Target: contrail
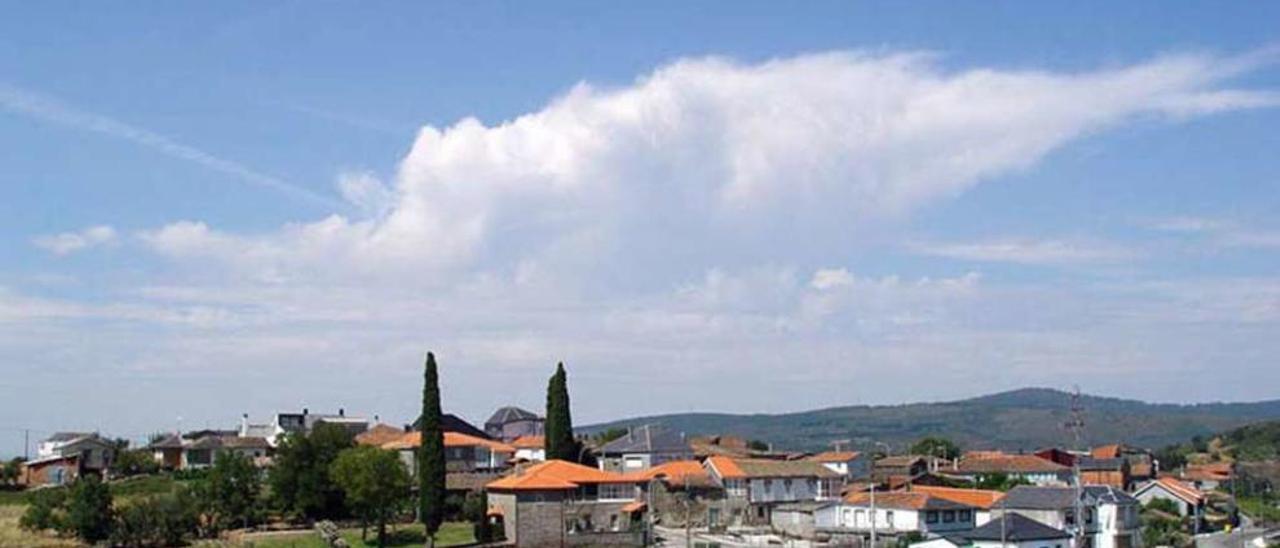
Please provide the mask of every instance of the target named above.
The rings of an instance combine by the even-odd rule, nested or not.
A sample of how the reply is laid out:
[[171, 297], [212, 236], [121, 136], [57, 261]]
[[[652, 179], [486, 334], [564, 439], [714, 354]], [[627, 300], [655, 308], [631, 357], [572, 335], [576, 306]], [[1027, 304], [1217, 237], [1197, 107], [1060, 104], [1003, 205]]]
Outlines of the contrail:
[[105, 116], [83, 111], [49, 97], [5, 84], [0, 83], [0, 108], [51, 123], [100, 134], [134, 143], [172, 157], [187, 161], [240, 179], [248, 183], [271, 189], [320, 205], [340, 208], [347, 207], [338, 200], [260, 172], [237, 162], [222, 158], [197, 148], [180, 143], [162, 135]]

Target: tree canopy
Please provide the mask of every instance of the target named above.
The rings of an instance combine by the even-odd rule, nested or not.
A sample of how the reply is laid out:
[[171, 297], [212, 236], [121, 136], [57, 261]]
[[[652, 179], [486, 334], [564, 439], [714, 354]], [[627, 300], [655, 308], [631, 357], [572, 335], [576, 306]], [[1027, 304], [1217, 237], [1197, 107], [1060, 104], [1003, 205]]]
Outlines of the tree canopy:
[[911, 446], [910, 453], [915, 455], [932, 456], [947, 459], [958, 459], [961, 455], [961, 449], [957, 444], [948, 439], [940, 437], [929, 436], [921, 439]]
[[333, 463], [330, 469], [330, 478], [344, 491], [346, 504], [365, 524], [372, 522], [377, 526], [378, 546], [386, 546], [386, 524], [397, 508], [409, 496], [410, 478], [396, 453], [369, 446], [361, 446], [344, 450]]
[[442, 416], [437, 366], [434, 354], [428, 352], [425, 367], [422, 406], [421, 442], [417, 457], [417, 467], [419, 494], [419, 520], [424, 524], [428, 538], [433, 540], [443, 521], [445, 509], [446, 488], [445, 484], [446, 466], [441, 425]]
[[290, 434], [285, 436], [276, 451], [269, 481], [276, 504], [280, 509], [297, 517], [324, 518], [341, 516], [344, 509], [341, 490], [330, 480], [329, 467], [341, 451], [352, 446], [352, 439], [345, 429], [337, 425], [321, 422], [312, 429], [310, 434]]

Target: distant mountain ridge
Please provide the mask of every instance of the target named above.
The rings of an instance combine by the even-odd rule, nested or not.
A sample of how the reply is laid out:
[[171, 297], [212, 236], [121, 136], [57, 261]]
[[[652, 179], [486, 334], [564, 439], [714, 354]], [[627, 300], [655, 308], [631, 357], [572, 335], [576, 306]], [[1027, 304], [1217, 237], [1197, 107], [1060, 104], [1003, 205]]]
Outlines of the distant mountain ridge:
[[[847, 406], [781, 414], [681, 413], [632, 418], [578, 428], [583, 433], [597, 432], [608, 428], [658, 424], [689, 435], [728, 434], [769, 442], [782, 449], [815, 450], [826, 448], [833, 440], [854, 440], [854, 446], [872, 447], [875, 441], [888, 443], [899, 451], [923, 436], [936, 435], [945, 436], [970, 449], [1032, 450], [1052, 446], [1069, 446], [1072, 440], [1063, 426], [1069, 418], [1072, 395], [1064, 391], [1044, 388], [1026, 388], [956, 401], [874, 406]], [[1086, 444], [1124, 443], [1152, 449], [1186, 441], [1194, 436], [1208, 436], [1255, 422], [1280, 418], [1280, 400], [1245, 403], [1160, 404], [1118, 398], [1082, 395], [1081, 402], [1084, 411]]]

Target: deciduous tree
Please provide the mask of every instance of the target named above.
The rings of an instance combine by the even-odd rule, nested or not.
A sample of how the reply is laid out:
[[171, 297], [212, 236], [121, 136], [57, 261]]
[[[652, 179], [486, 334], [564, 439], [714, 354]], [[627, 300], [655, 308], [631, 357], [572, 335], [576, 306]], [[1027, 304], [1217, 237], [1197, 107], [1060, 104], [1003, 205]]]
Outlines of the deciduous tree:
[[[409, 495], [410, 479], [404, 467], [395, 453], [370, 446], [360, 446], [343, 451], [334, 462], [330, 470], [331, 479], [344, 490], [347, 507], [360, 517], [367, 532], [367, 525], [371, 520], [377, 527], [378, 547], [386, 546], [386, 525], [397, 507]], [[362, 531], [362, 541], [366, 535]]]

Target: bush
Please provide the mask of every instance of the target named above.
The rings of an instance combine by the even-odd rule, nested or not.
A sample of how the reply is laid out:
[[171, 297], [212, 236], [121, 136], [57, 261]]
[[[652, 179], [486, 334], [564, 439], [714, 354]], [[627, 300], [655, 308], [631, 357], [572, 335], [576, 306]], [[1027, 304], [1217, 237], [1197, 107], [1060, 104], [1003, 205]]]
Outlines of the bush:
[[94, 475], [80, 478], [73, 484], [67, 498], [66, 529], [78, 538], [91, 544], [109, 538], [112, 525], [112, 496], [109, 487]]
[[182, 545], [188, 538], [199, 534], [199, 513], [196, 501], [186, 489], [181, 489], [174, 493], [144, 498], [124, 506], [118, 511], [110, 539], [113, 545], [128, 547], [153, 547]]
[[32, 531], [55, 530], [61, 532], [66, 529], [66, 516], [65, 507], [67, 492], [66, 488], [47, 488], [33, 491], [29, 496], [29, 505], [18, 523], [21, 528]]
[[140, 450], [128, 450], [119, 452], [110, 466], [111, 477], [127, 477], [145, 474], [156, 474], [159, 470], [159, 465], [148, 451]]

